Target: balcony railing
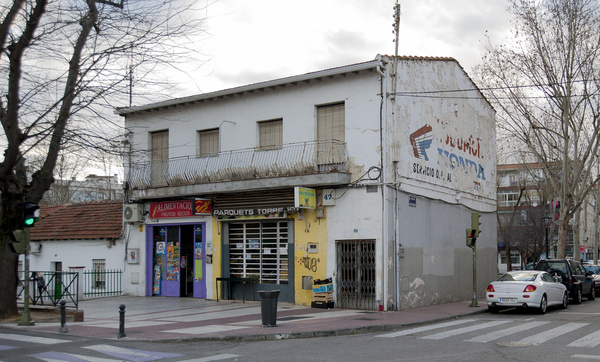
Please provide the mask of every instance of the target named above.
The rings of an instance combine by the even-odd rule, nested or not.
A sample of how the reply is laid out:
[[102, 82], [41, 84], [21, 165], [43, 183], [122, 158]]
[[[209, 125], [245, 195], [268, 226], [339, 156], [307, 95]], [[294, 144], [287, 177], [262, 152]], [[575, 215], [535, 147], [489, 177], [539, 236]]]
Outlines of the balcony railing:
[[265, 178], [292, 176], [337, 172], [347, 173], [348, 165], [348, 158], [345, 143], [333, 140], [323, 142], [317, 141], [282, 145], [282, 147], [265, 149], [257, 148], [222, 152], [215, 156], [201, 157], [183, 157], [170, 159], [166, 162], [130, 164], [129, 183], [131, 189], [141, 189], [171, 186], [180, 186], [220, 182], [249, 180]]

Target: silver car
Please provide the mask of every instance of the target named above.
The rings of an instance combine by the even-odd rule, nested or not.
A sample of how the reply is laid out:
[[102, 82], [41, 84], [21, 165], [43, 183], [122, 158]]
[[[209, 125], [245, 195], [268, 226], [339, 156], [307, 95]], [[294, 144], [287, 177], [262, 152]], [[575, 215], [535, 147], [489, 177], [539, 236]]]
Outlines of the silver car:
[[541, 314], [546, 313], [548, 306], [559, 306], [564, 309], [567, 309], [569, 297], [566, 287], [557, 279], [545, 271], [527, 270], [523, 271], [513, 271], [505, 273], [500, 276], [494, 281], [488, 285], [486, 296], [488, 308], [490, 312], [495, 313], [501, 308], [512, 308], [516, 307], [529, 308], [536, 308]]

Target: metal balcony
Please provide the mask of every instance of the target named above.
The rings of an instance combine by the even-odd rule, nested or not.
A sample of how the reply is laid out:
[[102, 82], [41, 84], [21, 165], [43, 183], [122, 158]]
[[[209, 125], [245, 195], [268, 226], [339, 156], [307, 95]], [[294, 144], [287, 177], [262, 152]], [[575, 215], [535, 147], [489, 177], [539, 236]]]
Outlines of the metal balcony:
[[130, 165], [129, 174], [129, 189], [134, 190], [140, 190], [164, 187], [171, 187], [272, 178], [333, 173], [348, 173], [348, 157], [345, 143], [333, 140], [324, 142], [313, 141], [301, 143], [287, 144], [277, 148], [257, 148], [237, 150], [222, 152], [213, 156], [201, 157], [183, 157], [170, 159], [166, 162], [158, 162], [138, 163]]

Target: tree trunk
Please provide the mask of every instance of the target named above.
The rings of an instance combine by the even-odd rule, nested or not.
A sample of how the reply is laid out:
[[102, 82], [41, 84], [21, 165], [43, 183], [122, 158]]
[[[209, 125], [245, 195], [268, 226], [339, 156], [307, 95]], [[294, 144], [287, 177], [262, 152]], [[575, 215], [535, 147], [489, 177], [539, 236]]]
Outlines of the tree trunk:
[[0, 289], [2, 292], [3, 296], [0, 300], [0, 319], [4, 319], [17, 316], [18, 312], [16, 301], [16, 289], [17, 283], [16, 283], [18, 275], [16, 272], [17, 268], [17, 256], [10, 251], [8, 246], [8, 242], [0, 243], [0, 274], [12, 277], [8, 278], [0, 278]]
[[565, 216], [561, 215], [559, 219], [558, 237], [557, 254], [557, 259], [564, 259], [565, 257], [566, 242], [567, 238], [568, 224], [568, 220]]

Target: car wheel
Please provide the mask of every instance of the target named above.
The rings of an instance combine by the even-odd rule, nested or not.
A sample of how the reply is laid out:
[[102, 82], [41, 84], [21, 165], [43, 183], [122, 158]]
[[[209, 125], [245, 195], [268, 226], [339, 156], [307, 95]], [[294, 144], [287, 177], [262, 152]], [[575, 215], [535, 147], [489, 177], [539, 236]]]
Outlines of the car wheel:
[[547, 300], [546, 295], [543, 295], [540, 303], [539, 312], [541, 314], [545, 314], [547, 310]]
[[581, 288], [577, 288], [576, 293], [573, 299], [574, 304], [581, 304], [582, 302], [582, 292]]
[[563, 295], [563, 298], [561, 306], [562, 309], [567, 309], [568, 305], [568, 294], [566, 291]]
[[590, 292], [587, 297], [588, 301], [589, 299], [590, 301], [595, 299], [596, 295], [595, 287], [593, 285], [590, 290]]
[[499, 308], [494, 306], [488, 306], [488, 311], [493, 314], [497, 314], [499, 310]]

